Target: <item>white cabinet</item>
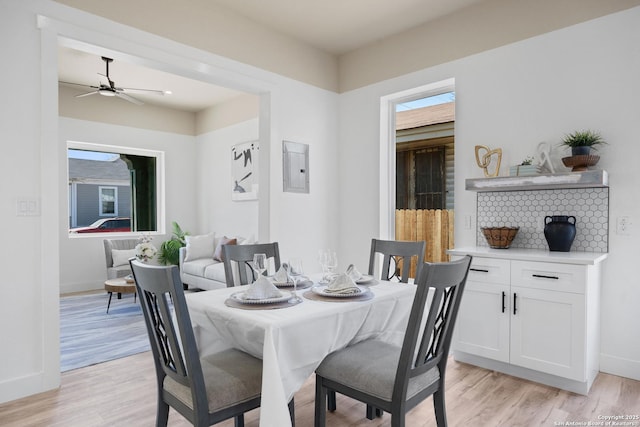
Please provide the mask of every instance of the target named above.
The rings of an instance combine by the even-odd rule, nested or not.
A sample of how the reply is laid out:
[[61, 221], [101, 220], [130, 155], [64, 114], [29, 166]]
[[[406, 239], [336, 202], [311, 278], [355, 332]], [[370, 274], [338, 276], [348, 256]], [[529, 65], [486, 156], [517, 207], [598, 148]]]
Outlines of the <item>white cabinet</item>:
[[510, 317], [508, 312], [509, 308], [510, 280], [510, 265], [509, 261], [484, 258], [474, 258], [469, 273], [455, 328], [454, 343], [454, 349], [505, 362], [509, 362], [509, 351]]
[[[456, 325], [453, 346], [455, 359], [580, 393], [587, 393], [598, 371], [599, 335], [599, 304], [600, 262], [555, 262], [553, 256], [544, 261], [531, 261], [519, 256], [509, 260], [510, 250], [501, 255], [493, 252], [491, 257], [482, 257], [472, 251], [461, 252], [454, 250], [452, 254], [469, 254], [474, 256]], [[513, 251], [518, 255], [523, 251]]]

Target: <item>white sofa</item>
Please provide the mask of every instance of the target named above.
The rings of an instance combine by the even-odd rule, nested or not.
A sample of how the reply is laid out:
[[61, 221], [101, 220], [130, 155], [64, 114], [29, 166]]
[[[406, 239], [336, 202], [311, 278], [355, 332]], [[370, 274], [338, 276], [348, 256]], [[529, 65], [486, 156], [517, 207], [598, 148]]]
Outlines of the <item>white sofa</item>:
[[217, 236], [214, 232], [204, 235], [190, 236], [186, 236], [187, 245], [179, 250], [179, 262], [180, 274], [182, 282], [190, 288], [198, 288], [204, 290], [211, 290], [226, 287], [224, 264], [220, 259], [221, 245], [229, 242], [235, 240], [236, 244], [245, 244], [256, 243], [249, 239], [245, 239], [241, 237], [234, 237], [230, 238], [225, 235]]

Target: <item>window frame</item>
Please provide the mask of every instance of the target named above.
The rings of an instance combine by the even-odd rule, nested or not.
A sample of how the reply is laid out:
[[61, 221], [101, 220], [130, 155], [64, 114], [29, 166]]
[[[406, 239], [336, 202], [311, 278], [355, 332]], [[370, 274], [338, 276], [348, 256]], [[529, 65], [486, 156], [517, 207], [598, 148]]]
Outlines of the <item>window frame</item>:
[[[118, 201], [118, 186], [110, 186], [104, 185], [106, 186], [99, 186], [99, 198], [98, 202], [99, 206], [98, 209], [100, 217], [115, 217], [119, 216]], [[113, 190], [114, 192], [113, 209], [113, 213], [105, 213], [103, 209], [103, 200], [104, 202], [103, 194], [103, 190]]]
[[[147, 231], [114, 232], [109, 234], [109, 236], [121, 236], [164, 235], [166, 232], [165, 227], [166, 209], [165, 184], [166, 180], [165, 173], [165, 155], [164, 151], [144, 149], [127, 146], [121, 146], [88, 142], [67, 140], [67, 150], [80, 150], [97, 152], [139, 156], [155, 158], [156, 172], [155, 192], [156, 200], [155, 207], [156, 219], [155, 230]], [[67, 233], [70, 238], [78, 238], [97, 237], [104, 238], [104, 233]], [[71, 197], [68, 193], [69, 200], [68, 201], [69, 210], [68, 215], [71, 215], [73, 210]], [[68, 155], [67, 157], [67, 174], [66, 178], [69, 182], [68, 165]], [[117, 201], [116, 196], [116, 211], [118, 214]], [[99, 186], [102, 187], [114, 187], [109, 185]], [[67, 225], [68, 230], [73, 228]], [[100, 206], [99, 212], [103, 211]], [[112, 215], [116, 217], [119, 215]]]

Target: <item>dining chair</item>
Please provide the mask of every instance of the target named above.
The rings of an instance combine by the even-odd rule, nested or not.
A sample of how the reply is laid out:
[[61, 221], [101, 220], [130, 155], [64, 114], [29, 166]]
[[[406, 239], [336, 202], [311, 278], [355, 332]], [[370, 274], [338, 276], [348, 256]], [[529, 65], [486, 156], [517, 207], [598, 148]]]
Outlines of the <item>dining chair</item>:
[[[416, 256], [416, 268], [415, 277], [419, 276], [420, 271], [424, 258], [426, 247], [426, 242], [422, 241], [398, 241], [380, 240], [373, 238], [371, 244], [368, 272], [368, 274], [373, 276], [377, 259], [381, 253], [382, 257], [380, 280], [396, 280], [406, 284], [409, 279], [412, 258]], [[401, 263], [402, 269], [400, 275], [398, 275], [398, 267]]]
[[[418, 277], [424, 258], [426, 242], [422, 241], [398, 241], [380, 240], [372, 238], [368, 270], [368, 275], [373, 276], [375, 272], [376, 263], [376, 259], [382, 256], [380, 280], [394, 280], [404, 283], [408, 283], [412, 258], [416, 257], [416, 271], [415, 276]], [[330, 390], [328, 394], [328, 406], [330, 411], [335, 411], [337, 407], [335, 391]], [[382, 412], [377, 408], [367, 405], [366, 413], [368, 419], [372, 419], [376, 416], [381, 416]], [[398, 275], [397, 266], [402, 264], [401, 276]]]
[[[169, 407], [173, 408], [196, 426], [209, 426], [230, 418], [234, 418], [236, 427], [244, 427], [244, 413], [261, 405], [262, 361], [236, 349], [229, 349], [211, 355], [200, 357], [198, 352], [178, 267], [149, 265], [136, 260], [130, 260], [154, 359], [157, 382], [157, 405], [156, 426], [167, 426]], [[293, 398], [288, 406], [293, 420]]]
[[436, 422], [439, 427], [447, 426], [445, 403], [445, 374], [452, 334], [464, 289], [471, 260], [469, 255], [459, 260], [447, 263], [425, 263], [418, 277], [416, 291], [402, 345], [397, 346], [373, 338], [331, 353], [324, 359], [316, 370], [315, 427], [324, 427], [326, 422], [326, 405], [328, 392], [335, 391], [390, 413], [392, 427], [405, 426], [405, 414], [429, 396], [433, 395]]
[[273, 265], [276, 271], [280, 268], [280, 260], [279, 247], [277, 242], [269, 243], [241, 245], [222, 245], [222, 255], [225, 271], [225, 278], [227, 287], [239, 286], [251, 283], [256, 279], [253, 267], [253, 258], [256, 253], [265, 253], [267, 258], [273, 260]]

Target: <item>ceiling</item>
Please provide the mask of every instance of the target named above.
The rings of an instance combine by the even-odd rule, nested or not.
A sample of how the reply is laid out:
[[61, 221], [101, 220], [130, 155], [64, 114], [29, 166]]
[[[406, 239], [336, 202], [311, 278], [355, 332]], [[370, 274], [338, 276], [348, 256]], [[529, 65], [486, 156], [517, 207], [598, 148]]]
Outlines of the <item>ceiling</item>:
[[297, 0], [214, 0], [214, 2], [242, 15], [254, 21], [330, 53], [338, 55], [441, 17], [466, 7], [487, 0]]
[[[109, 75], [116, 87], [168, 91], [172, 94], [162, 95], [155, 93], [145, 93], [141, 91], [125, 91], [125, 93], [147, 104], [191, 112], [196, 112], [238, 96], [241, 92], [145, 67], [121, 60], [115, 60], [109, 64]], [[60, 46], [58, 52], [58, 79], [62, 84], [75, 90], [82, 94], [95, 90], [88, 87], [84, 88], [78, 85], [97, 86], [101, 84], [107, 84], [106, 75], [106, 65], [99, 54], [90, 53]], [[67, 85], [61, 82], [75, 83], [76, 85]], [[102, 95], [94, 94], [93, 97]]]
[[[347, 52], [474, 4], [487, 0], [299, 0], [293, 2], [289, 0], [213, 0], [218, 4], [253, 21], [302, 41], [317, 48], [336, 55]], [[145, 103], [186, 111], [196, 112], [237, 96], [240, 92], [144, 67], [117, 59], [109, 65], [109, 75], [117, 87], [171, 91], [171, 96], [132, 91], [126, 93]], [[106, 74], [105, 63], [99, 54], [81, 51], [61, 46], [59, 50], [59, 81], [94, 86], [106, 83], [106, 79], [99, 74]], [[67, 85], [82, 94], [93, 90], [73, 85]]]

